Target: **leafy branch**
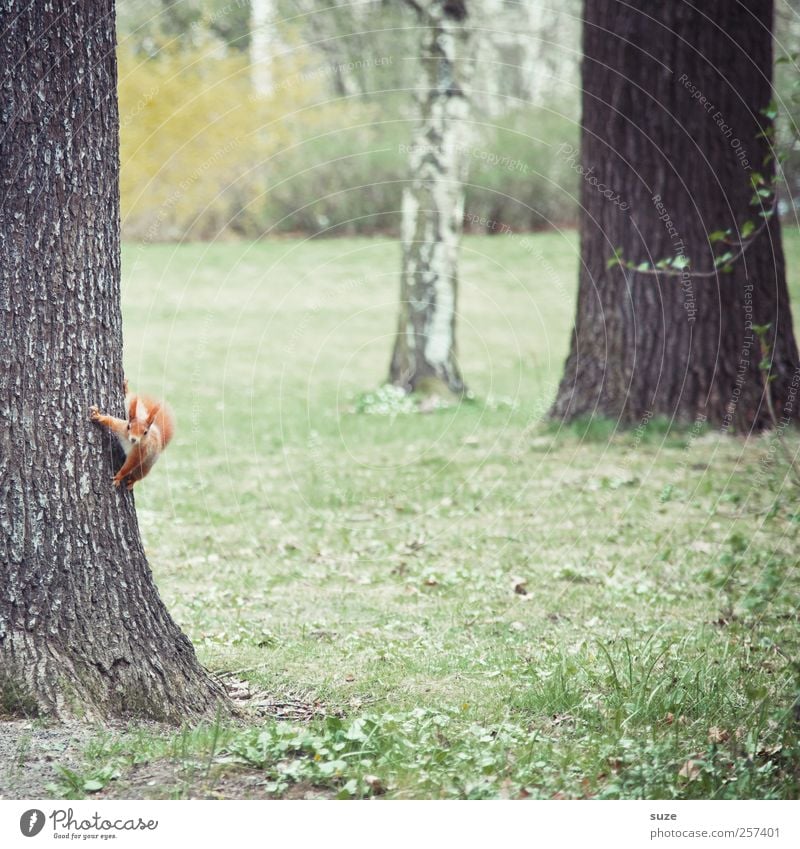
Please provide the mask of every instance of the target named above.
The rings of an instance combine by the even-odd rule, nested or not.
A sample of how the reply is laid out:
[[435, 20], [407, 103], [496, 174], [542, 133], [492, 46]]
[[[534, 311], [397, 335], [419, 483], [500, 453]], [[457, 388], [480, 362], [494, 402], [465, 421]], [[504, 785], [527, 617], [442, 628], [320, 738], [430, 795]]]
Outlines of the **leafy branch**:
[[[778, 174], [777, 168], [770, 182], [759, 172], [754, 172], [749, 176], [753, 193], [749, 205], [763, 207], [757, 216], [761, 218], [760, 223], [753, 219], [746, 220], [736, 235], [731, 228], [710, 232], [707, 237], [710, 244], [723, 246], [727, 250], [715, 257], [713, 268], [706, 271], [687, 270], [691, 265], [691, 258], [681, 255], [661, 259], [654, 263], [629, 261], [623, 257], [621, 248], [615, 248], [607, 263], [609, 269], [617, 266], [643, 274], [680, 277], [705, 278], [715, 277], [718, 273], [731, 273], [734, 265], [757, 239], [777, 211], [778, 203], [777, 183]], [[781, 163], [785, 157], [784, 153], [774, 154], [774, 121], [778, 114], [776, 104], [772, 102], [760, 112], [772, 123], [755, 137], [769, 141], [770, 151], [764, 158], [763, 165], [767, 165], [774, 161]], [[767, 201], [771, 201], [768, 209], [764, 207]]]

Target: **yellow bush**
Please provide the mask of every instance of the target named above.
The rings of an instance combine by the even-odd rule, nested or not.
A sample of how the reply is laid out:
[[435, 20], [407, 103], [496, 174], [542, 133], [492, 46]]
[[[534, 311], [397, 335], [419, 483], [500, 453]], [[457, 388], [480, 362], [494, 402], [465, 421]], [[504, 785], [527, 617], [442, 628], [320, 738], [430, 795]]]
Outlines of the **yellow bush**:
[[264, 188], [262, 162], [286, 143], [285, 118], [308, 93], [306, 87], [277, 87], [272, 95], [260, 99], [253, 95], [246, 57], [240, 54], [226, 54], [215, 44], [194, 48], [164, 48], [152, 57], [122, 45], [119, 50], [119, 86], [121, 141], [121, 194], [123, 229], [126, 237], [154, 241], [181, 237], [206, 238], [226, 229], [235, 214], [259, 196]]

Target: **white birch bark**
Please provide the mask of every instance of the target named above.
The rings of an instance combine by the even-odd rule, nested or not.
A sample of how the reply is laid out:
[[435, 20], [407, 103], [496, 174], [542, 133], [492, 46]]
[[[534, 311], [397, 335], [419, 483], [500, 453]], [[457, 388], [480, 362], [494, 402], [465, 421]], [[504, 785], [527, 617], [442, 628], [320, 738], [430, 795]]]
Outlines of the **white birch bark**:
[[253, 89], [256, 94], [263, 97], [270, 94], [274, 85], [273, 60], [276, 50], [275, 22], [277, 13], [275, 0], [251, 0], [251, 77]]
[[421, 27], [422, 89], [420, 93], [420, 119], [409, 154], [410, 182], [403, 196], [401, 301], [398, 331], [391, 363], [390, 380], [408, 391], [463, 393], [464, 386], [456, 359], [457, 277], [458, 253], [463, 221], [464, 193], [470, 138], [468, 125], [469, 105], [467, 92], [472, 64], [465, 55], [470, 43], [466, 4], [444, 0], [408, 1], [417, 10]]

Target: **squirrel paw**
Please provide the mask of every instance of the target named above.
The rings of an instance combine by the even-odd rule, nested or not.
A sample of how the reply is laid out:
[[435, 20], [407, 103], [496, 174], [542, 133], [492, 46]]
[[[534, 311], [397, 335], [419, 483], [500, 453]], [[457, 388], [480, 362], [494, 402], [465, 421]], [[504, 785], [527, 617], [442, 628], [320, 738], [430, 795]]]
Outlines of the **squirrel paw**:
[[98, 405], [92, 405], [90, 408], [90, 421], [97, 421], [101, 416], [101, 414]]
[[114, 487], [117, 488], [119, 487], [122, 481], [115, 477], [112, 480]]

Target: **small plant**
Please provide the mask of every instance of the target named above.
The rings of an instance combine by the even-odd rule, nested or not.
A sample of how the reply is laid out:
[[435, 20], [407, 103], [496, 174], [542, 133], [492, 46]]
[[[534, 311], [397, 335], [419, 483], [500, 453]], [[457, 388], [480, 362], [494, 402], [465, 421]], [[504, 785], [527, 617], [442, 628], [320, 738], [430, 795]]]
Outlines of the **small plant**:
[[373, 391], [360, 394], [356, 399], [354, 406], [354, 411], [361, 414], [394, 417], [398, 415], [417, 412], [417, 403], [415, 398], [407, 393], [401, 388], [390, 384], [386, 384]]
[[101, 768], [92, 770], [84, 774], [61, 765], [56, 765], [56, 770], [59, 776], [59, 781], [48, 786], [48, 790], [52, 793], [54, 797], [65, 799], [84, 799], [86, 795], [102, 790], [110, 781], [118, 778], [120, 773], [115, 767], [108, 765]]

